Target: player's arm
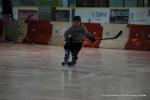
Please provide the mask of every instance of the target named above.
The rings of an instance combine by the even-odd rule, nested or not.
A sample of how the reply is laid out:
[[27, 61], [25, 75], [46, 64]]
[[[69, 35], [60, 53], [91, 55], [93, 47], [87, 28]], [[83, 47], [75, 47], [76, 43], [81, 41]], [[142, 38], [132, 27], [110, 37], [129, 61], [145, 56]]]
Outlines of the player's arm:
[[65, 40], [69, 39], [71, 36], [71, 32], [72, 34], [71, 26], [69, 29], [65, 31], [64, 36]]
[[84, 33], [85, 37], [88, 37], [86, 38], [91, 37], [92, 37], [92, 33], [90, 31], [89, 33], [87, 29], [82, 23], [81, 27], [84, 29]]
[[84, 28], [84, 33], [85, 37], [89, 39], [91, 42], [96, 42], [96, 40], [93, 36], [92, 34], [94, 34], [92, 32], [88, 32], [87, 28], [82, 24], [81, 27]]

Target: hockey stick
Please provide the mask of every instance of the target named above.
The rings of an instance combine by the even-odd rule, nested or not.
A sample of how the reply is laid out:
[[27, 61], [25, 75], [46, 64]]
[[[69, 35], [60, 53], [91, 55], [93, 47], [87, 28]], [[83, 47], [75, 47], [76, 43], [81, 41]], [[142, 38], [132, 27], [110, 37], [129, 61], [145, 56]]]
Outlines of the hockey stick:
[[27, 21], [31, 19], [32, 16], [33, 18], [34, 14], [31, 14], [25, 19], [25, 23], [27, 23]]
[[116, 39], [122, 35], [123, 31], [119, 31], [119, 32], [115, 37], [109, 38], [104, 38], [100, 40], [107, 40]]

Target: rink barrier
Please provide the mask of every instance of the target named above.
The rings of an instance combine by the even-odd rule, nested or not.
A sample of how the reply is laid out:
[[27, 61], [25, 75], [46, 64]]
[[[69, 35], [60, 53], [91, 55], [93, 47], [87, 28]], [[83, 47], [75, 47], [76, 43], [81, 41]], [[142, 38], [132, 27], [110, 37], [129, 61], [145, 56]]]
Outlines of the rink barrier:
[[103, 26], [103, 31], [102, 35], [103, 33], [102, 37], [103, 36], [102, 38], [109, 38], [113, 37], [117, 35], [119, 31], [123, 31], [122, 35], [115, 39], [113, 39], [101, 41], [100, 47], [102, 48], [109, 49], [123, 49], [125, 48], [125, 44], [127, 43], [129, 35], [129, 29], [127, 28], [127, 24], [101, 24], [102, 28]]
[[96, 38], [96, 42], [92, 43], [87, 39], [85, 39], [84, 44], [85, 47], [90, 47], [99, 48], [99, 44], [100, 46], [102, 36], [103, 28], [100, 24], [92, 23], [84, 23], [84, 24], [89, 32], [95, 33], [93, 34], [93, 38], [94, 36]]
[[127, 43], [125, 46], [125, 49], [132, 50], [150, 50], [150, 25], [128, 25], [129, 30], [130, 29], [128, 42]]
[[72, 22], [51, 22], [52, 25], [53, 23], [53, 32], [51, 33], [53, 33], [51, 38], [49, 42], [50, 45], [54, 45], [63, 46], [65, 42], [64, 39], [65, 41], [64, 36], [64, 34], [67, 29], [72, 25]]
[[[95, 43], [91, 43], [87, 40], [84, 41], [84, 46], [89, 47], [94, 47], [99, 48], [97, 47], [106, 48], [120, 49], [135, 50], [150, 50], [150, 25], [135, 25], [117, 24], [99, 24], [87, 23], [85, 24], [88, 30], [88, 31], [96, 33], [94, 35], [97, 40]], [[31, 20], [24, 24], [22, 23], [23, 33], [26, 35], [21, 37], [26, 37], [21, 40], [21, 39], [19, 40], [24, 42], [22, 43], [29, 43], [48, 44], [52, 44], [64, 46], [64, 38], [63, 36], [66, 29], [70, 27], [71, 23], [65, 22], [51, 22], [51, 24], [47, 21], [31, 21]], [[122, 35], [118, 38], [114, 40], [102, 41], [101, 42], [101, 38], [108, 38], [114, 36], [120, 30], [124, 31], [123, 32], [123, 35]], [[0, 24], [0, 32], [1, 34], [3, 30], [2, 26], [3, 26], [1, 21]], [[25, 27], [26, 25], [26, 29]]]
[[47, 21], [36, 21], [30, 20], [26, 22], [27, 24], [27, 34], [23, 41], [23, 43], [29, 43], [44, 44], [48, 44], [49, 41], [52, 35], [52, 33], [53, 25], [49, 23], [51, 22]]

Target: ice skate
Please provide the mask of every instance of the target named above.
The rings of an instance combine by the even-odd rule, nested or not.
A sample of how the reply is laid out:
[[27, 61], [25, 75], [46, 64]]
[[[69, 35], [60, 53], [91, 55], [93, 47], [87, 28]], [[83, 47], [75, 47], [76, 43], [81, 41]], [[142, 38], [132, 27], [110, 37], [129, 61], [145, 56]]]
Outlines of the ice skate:
[[73, 61], [69, 62], [68, 63], [69, 68], [70, 67], [75, 66], [77, 62]]
[[68, 65], [68, 62], [62, 62], [62, 66]]

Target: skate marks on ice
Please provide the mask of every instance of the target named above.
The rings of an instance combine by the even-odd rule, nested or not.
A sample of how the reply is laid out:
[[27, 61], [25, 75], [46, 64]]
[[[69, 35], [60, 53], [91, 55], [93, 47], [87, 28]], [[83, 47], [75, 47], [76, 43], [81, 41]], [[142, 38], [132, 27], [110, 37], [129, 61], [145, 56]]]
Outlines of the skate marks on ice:
[[61, 100], [149, 100], [148, 96], [146, 98], [134, 97], [136, 98], [128, 97], [127, 98], [121, 97], [104, 97], [100, 95], [107, 93], [120, 93], [120, 89], [124, 93], [144, 94], [148, 95], [150, 92], [149, 81], [150, 76], [149, 72], [150, 72], [149, 62], [150, 56], [150, 52], [138, 51], [111, 50], [99, 49], [95, 49], [85, 48], [81, 51], [79, 56], [79, 60], [76, 66], [72, 68], [64, 67], [60, 65], [63, 59], [63, 47], [51, 46], [45, 46], [33, 45], [35, 46], [28, 45], [4, 44], [0, 44], [1, 47], [0, 52], [1, 55], [0, 60], [0, 92], [0, 100]]

